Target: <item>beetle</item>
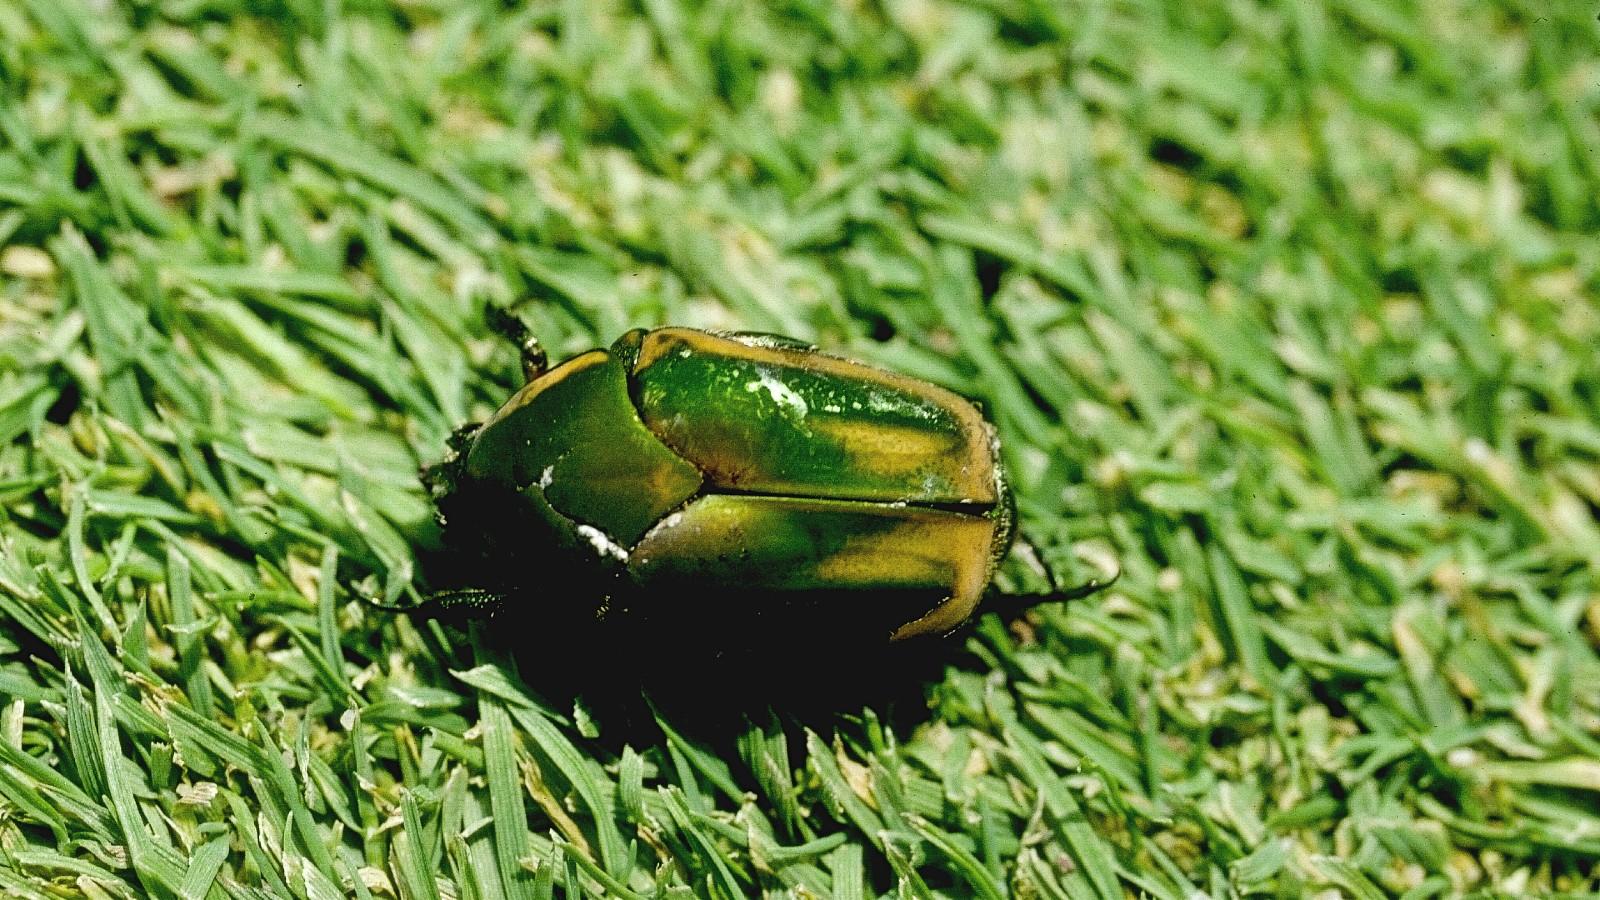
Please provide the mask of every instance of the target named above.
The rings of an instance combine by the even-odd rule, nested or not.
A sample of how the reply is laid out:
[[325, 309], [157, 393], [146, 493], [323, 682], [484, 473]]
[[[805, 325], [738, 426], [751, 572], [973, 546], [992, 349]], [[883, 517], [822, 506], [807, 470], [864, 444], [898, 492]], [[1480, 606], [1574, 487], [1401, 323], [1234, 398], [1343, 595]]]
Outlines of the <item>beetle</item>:
[[[525, 383], [488, 420], [456, 431], [445, 460], [422, 471], [448, 545], [467, 557], [474, 584], [432, 595], [441, 609], [478, 616], [541, 612], [527, 605], [529, 595], [559, 591], [592, 599], [595, 618], [629, 617], [639, 622], [735, 621], [781, 634], [818, 616], [832, 628], [859, 629], [877, 642], [950, 634], [970, 619], [990, 594], [997, 567], [1018, 540], [1015, 505], [1003, 468], [996, 431], [973, 402], [939, 386], [820, 351], [811, 344], [778, 335], [671, 327], [629, 330], [607, 348], [586, 351], [552, 367], [525, 325], [502, 309], [490, 308], [491, 326], [520, 345]], [[1077, 598], [1102, 588], [1100, 580], [1063, 590], [1026, 543], [1052, 589], [1044, 594], [1005, 595], [1014, 605]]]

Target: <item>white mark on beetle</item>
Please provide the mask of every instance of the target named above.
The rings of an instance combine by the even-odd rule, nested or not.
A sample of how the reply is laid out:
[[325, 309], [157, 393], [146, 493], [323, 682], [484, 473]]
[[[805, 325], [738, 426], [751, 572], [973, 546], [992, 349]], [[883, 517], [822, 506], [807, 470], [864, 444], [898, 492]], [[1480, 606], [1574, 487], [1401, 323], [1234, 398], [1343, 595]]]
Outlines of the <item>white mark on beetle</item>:
[[880, 392], [874, 391], [868, 394], [868, 409], [875, 414], [904, 412], [905, 404], [899, 398]]
[[746, 391], [753, 393], [765, 391], [786, 415], [792, 418], [803, 418], [809, 413], [809, 407], [804, 398], [787, 385], [769, 373], [762, 371], [758, 380], [749, 382], [745, 386]]
[[576, 529], [577, 533], [587, 539], [596, 550], [603, 556], [609, 556], [621, 562], [627, 563], [629, 556], [628, 551], [599, 529], [588, 525], [578, 525]]

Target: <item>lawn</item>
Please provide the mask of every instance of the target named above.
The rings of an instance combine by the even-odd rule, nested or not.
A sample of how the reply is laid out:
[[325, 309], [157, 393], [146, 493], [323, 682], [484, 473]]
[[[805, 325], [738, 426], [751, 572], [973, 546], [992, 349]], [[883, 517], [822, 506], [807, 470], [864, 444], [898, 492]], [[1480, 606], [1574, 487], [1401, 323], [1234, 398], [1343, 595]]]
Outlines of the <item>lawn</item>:
[[[483, 0], [14, 0], [0, 4], [0, 894], [28, 898], [1008, 897], [1594, 897], [1600, 888], [1600, 27], [1594, 3], [1511, 0], [891, 1], [500, 3]], [[441, 456], [451, 428], [489, 413], [518, 381], [516, 353], [484, 326], [487, 302], [515, 306], [557, 358], [659, 323], [781, 332], [981, 398], [1001, 430], [1025, 525], [1065, 573], [1121, 566], [1114, 589], [1009, 624], [988, 616], [896, 715], [869, 705], [802, 722], [778, 708], [727, 735], [702, 735], [669, 715], [624, 738], [571, 671], [564, 684], [518, 674], [564, 635], [530, 631], [518, 653], [368, 604], [415, 601], [439, 537], [416, 470]], [[828, 646], [783, 644], [763, 665], [825, 677]]]

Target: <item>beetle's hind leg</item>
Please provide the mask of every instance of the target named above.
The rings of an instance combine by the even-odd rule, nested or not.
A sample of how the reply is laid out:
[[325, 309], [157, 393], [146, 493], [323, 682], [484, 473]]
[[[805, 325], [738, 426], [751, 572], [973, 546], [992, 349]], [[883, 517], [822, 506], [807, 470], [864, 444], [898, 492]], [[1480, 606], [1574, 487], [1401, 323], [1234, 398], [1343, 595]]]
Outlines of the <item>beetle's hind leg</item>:
[[507, 310], [490, 302], [485, 309], [485, 320], [489, 328], [516, 346], [521, 354], [522, 370], [525, 381], [531, 382], [548, 371], [548, 357], [541, 344], [523, 321]]
[[1017, 613], [1039, 604], [1075, 600], [1091, 595], [1112, 585], [1121, 577], [1120, 569], [1107, 576], [1093, 578], [1081, 584], [1063, 588], [1053, 568], [1043, 560], [1036, 546], [1024, 537], [1020, 537], [1016, 545], [1025, 553], [1032, 568], [1042, 574], [1048, 585], [1048, 590], [1039, 592], [992, 594], [985, 604], [985, 611], [994, 611], [1003, 615]]

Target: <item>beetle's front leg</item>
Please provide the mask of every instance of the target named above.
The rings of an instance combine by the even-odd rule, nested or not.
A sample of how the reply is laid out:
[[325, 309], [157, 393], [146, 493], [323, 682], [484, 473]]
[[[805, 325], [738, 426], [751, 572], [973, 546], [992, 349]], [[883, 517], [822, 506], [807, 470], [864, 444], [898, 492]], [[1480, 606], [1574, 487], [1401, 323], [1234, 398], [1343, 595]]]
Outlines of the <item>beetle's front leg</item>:
[[505, 594], [492, 590], [477, 588], [462, 588], [445, 590], [433, 593], [426, 598], [425, 604], [433, 606], [441, 612], [453, 615], [458, 614], [472, 618], [484, 618], [491, 617], [505, 608], [507, 598]]
[[506, 339], [517, 347], [521, 356], [523, 376], [526, 382], [531, 382], [548, 371], [548, 357], [541, 344], [523, 321], [502, 307], [489, 303], [485, 309], [485, 319], [489, 328]]
[[374, 607], [395, 613], [420, 613], [426, 616], [436, 616], [444, 614], [466, 618], [492, 616], [506, 606], [507, 598], [505, 594], [494, 590], [479, 588], [458, 588], [436, 591], [422, 597], [419, 603], [411, 604], [391, 604], [383, 602], [379, 597], [370, 596], [366, 599]]

